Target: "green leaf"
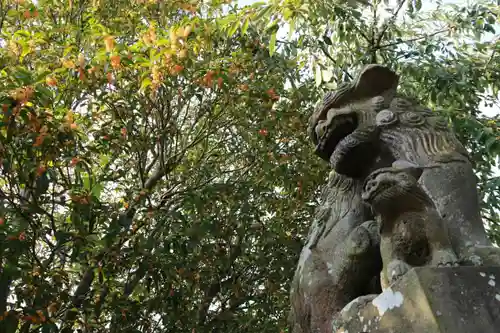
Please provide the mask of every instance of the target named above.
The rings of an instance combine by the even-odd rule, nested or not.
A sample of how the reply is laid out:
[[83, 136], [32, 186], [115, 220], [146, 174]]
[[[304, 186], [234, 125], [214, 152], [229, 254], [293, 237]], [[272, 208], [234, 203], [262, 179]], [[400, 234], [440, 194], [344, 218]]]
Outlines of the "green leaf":
[[290, 41], [292, 38], [295, 31], [295, 27], [296, 21], [297, 20], [293, 19], [288, 22], [289, 24], [288, 40]]
[[252, 4], [251, 7], [258, 7], [268, 4], [265, 2], [256, 2]]
[[488, 153], [489, 154], [493, 156], [497, 156], [499, 152], [497, 150], [500, 142], [495, 136], [488, 138], [488, 140], [486, 140], [485, 145], [486, 150]]
[[17, 17], [18, 15], [18, 11], [17, 11], [14, 9], [9, 9], [7, 12], [7, 16], [10, 17]]
[[63, 57], [66, 57], [74, 48], [74, 46], [69, 46], [65, 48], [63, 52]]
[[140, 87], [140, 91], [143, 92], [148, 88], [146, 87], [149, 87], [152, 83], [151, 79], [148, 77], [147, 77], [143, 79]]
[[410, 16], [413, 14], [414, 10], [413, 2], [412, 1], [408, 1], [407, 6], [407, 10]]
[[240, 21], [238, 20], [236, 20], [231, 26], [229, 30], [228, 31], [228, 35], [229, 37], [233, 36], [236, 31], [239, 27], [240, 25]]
[[31, 72], [26, 69], [22, 67], [18, 66], [19, 67], [16, 67], [14, 72], [13, 75], [16, 79], [21, 85], [29, 85], [32, 81], [32, 77]]
[[82, 177], [83, 185], [86, 190], [90, 190], [90, 176], [86, 173], [82, 173]]
[[31, 36], [30, 32], [29, 32], [25, 30], [19, 30], [14, 33], [14, 36], [18, 37], [22, 37], [29, 38]]
[[420, 0], [415, 0], [415, 8], [417, 11], [421, 9], [422, 7], [422, 1]]
[[249, 17], [246, 17], [246, 18], [241, 29], [241, 33], [244, 35], [246, 34], [250, 21]]
[[93, 196], [94, 196], [98, 199], [100, 199], [100, 196], [102, 191], [104, 187], [102, 184], [95, 184], [92, 188], [91, 192]]
[[288, 8], [284, 8], [283, 13], [283, 17], [286, 21], [287, 20], [294, 15], [294, 12], [290, 9]]
[[316, 86], [320, 86], [322, 82], [322, 73], [321, 69], [319, 65], [317, 65], [316, 68], [315, 76], [315, 80]]
[[328, 82], [332, 79], [333, 75], [333, 72], [330, 70], [323, 70], [321, 71], [322, 81], [324, 82]]
[[257, 13], [257, 14], [254, 18], [255, 21], [259, 21], [264, 18], [268, 16], [271, 13], [272, 7], [273, 6], [269, 5], [264, 7]]
[[269, 45], [269, 51], [271, 57], [275, 52], [276, 50], [276, 37], [277, 33], [276, 31], [271, 35]]
[[110, 156], [106, 154], [101, 154], [100, 156], [99, 165], [102, 167], [106, 166], [108, 164], [110, 157]]

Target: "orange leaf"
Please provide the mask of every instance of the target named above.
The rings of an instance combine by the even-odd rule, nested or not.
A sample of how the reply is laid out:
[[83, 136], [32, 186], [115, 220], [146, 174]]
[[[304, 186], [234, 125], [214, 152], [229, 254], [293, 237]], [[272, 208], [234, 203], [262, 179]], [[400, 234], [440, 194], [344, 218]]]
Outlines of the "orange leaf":
[[103, 38], [105, 39], [104, 40], [105, 46], [107, 52], [112, 52], [112, 51], [114, 48], [114, 38], [111, 36], [107, 36]]
[[184, 32], [183, 37], [186, 38], [189, 36], [192, 30], [192, 27], [189, 25], [188, 25], [184, 28]]
[[37, 170], [37, 176], [41, 176], [46, 170], [46, 167], [44, 166], [39, 166]]
[[113, 74], [110, 72], [109, 71], [106, 75], [108, 83], [111, 84], [113, 83]]
[[63, 59], [62, 62], [63, 67], [68, 68], [66, 69], [71, 69], [75, 68], [75, 65], [73, 61], [68, 59]]
[[85, 78], [85, 74], [82, 68], [78, 68], [79, 75], [79, 79], [82, 81], [84, 81], [86, 77]]
[[124, 126], [124, 128], [121, 128], [121, 133], [124, 138], [127, 134], [127, 130]]
[[222, 88], [223, 84], [223, 79], [224, 78], [220, 77], [217, 79], [218, 83], [218, 87], [221, 88]]
[[5, 223], [5, 222], [4, 218], [0, 218], [0, 225], [4, 225]]
[[178, 54], [178, 57], [181, 59], [183, 59], [187, 57], [188, 53], [186, 49], [181, 49]]
[[118, 69], [120, 66], [120, 62], [121, 60], [119, 55], [114, 55], [110, 57], [111, 64], [114, 69]]
[[78, 57], [79, 66], [82, 68], [86, 67], [85, 66], [85, 58], [83, 54], [81, 52]]
[[57, 80], [53, 77], [46, 77], [46, 84], [49, 86], [53, 87], [57, 86]]
[[65, 120], [67, 124], [70, 124], [74, 122], [74, 116], [73, 111], [69, 110], [66, 114], [65, 116]]
[[156, 40], [156, 34], [155, 27], [151, 25], [149, 29], [148, 30], [149, 39], [153, 44]]
[[172, 54], [168, 53], [166, 53], [164, 57], [165, 59], [165, 63], [166, 65], [170, 65], [172, 62]]
[[23, 103], [27, 102], [32, 96], [34, 91], [33, 88], [28, 86], [29, 87], [18, 88], [11, 92], [11, 96], [18, 102], [22, 104]]
[[24, 241], [26, 238], [25, 232], [23, 230], [19, 235], [18, 237], [20, 241]]
[[182, 71], [183, 71], [184, 67], [185, 66], [179, 65], [178, 64], [174, 66], [174, 70], [178, 73]]
[[36, 137], [35, 142], [33, 145], [35, 147], [41, 146], [43, 143], [44, 139], [46, 135], [47, 134], [41, 134]]
[[70, 163], [71, 166], [73, 166], [77, 165], [80, 161], [81, 160], [77, 157], [73, 157]]
[[211, 87], [213, 84], [213, 75], [216, 73], [212, 71], [208, 71], [204, 77], [203, 76], [202, 83], [207, 87]]
[[177, 37], [175, 29], [172, 28], [169, 33], [170, 41], [172, 45], [175, 45], [177, 42]]
[[274, 88], [271, 88], [266, 91], [266, 92], [271, 99], [272, 100], [279, 100], [280, 96], [275, 93]]
[[91, 74], [95, 73], [97, 71], [97, 67], [93, 66], [92, 67], [88, 69], [88, 73]]
[[57, 307], [58, 307], [57, 303], [53, 302], [55, 303], [51, 303], [48, 307], [47, 309], [49, 311], [47, 312], [54, 313], [57, 311]]

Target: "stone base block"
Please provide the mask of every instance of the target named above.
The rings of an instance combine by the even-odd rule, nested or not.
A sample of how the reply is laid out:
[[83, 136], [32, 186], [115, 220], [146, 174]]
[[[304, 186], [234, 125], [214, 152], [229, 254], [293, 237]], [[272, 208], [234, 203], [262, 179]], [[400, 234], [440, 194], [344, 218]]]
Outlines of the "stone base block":
[[441, 268], [423, 267], [413, 269], [380, 295], [360, 297], [349, 304], [333, 321], [333, 332], [338, 333], [500, 333], [500, 267], [469, 267]]

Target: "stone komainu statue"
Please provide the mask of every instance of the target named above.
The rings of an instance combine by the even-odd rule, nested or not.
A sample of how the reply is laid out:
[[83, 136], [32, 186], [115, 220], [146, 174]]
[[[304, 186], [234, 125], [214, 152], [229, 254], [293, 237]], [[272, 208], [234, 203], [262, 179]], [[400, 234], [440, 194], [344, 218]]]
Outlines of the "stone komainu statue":
[[388, 68], [378, 65], [367, 65], [352, 82], [341, 85], [336, 91], [328, 93], [310, 118], [309, 131], [317, 155], [329, 162], [333, 169], [329, 182], [324, 188], [321, 204], [312, 223], [307, 242], [301, 254], [292, 284], [291, 293], [290, 331], [296, 333], [332, 333], [332, 319], [349, 303], [359, 297], [369, 299], [393, 282], [413, 266], [434, 265], [500, 265], [500, 249], [493, 247], [487, 237], [480, 215], [476, 179], [466, 151], [450, 129], [446, 120], [434, 112], [407, 98], [397, 96], [398, 76]]

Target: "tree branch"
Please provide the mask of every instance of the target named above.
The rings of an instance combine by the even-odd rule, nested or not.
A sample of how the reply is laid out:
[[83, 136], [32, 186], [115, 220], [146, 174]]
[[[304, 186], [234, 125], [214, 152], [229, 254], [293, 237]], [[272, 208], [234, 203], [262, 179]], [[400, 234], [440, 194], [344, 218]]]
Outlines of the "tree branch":
[[[381, 31], [374, 46], [375, 48], [380, 47], [380, 44], [390, 24], [394, 23], [400, 10], [401, 10], [406, 0], [400, 0], [399, 4], [392, 16], [383, 24]], [[378, 49], [373, 50], [376, 52]]]
[[[197, 316], [197, 321], [200, 326], [204, 324], [207, 316], [210, 305], [213, 299], [226, 285], [230, 285], [234, 283], [234, 280], [238, 278], [238, 276], [232, 276], [223, 281], [217, 281], [211, 284], [205, 291], [205, 295], [202, 302], [199, 306]], [[229, 262], [229, 267], [220, 275], [229, 274], [231, 266], [237, 258], [241, 253], [242, 249], [242, 237], [238, 237], [237, 241], [234, 247], [231, 249], [228, 262]]]
[[377, 50], [394, 46], [402, 44], [410, 43], [416, 41], [432, 37], [441, 33], [447, 32], [451, 29], [450, 28], [446, 28], [435, 32], [431, 34], [427, 34], [407, 40], [390, 43], [382, 45], [374, 48]]
[[332, 61], [335, 65], [336, 66], [342, 69], [342, 70], [350, 80], [353, 80], [353, 78], [351, 74], [346, 70], [342, 67], [340, 67], [336, 61], [329, 53], [326, 49], [324, 44], [321, 42], [319, 42], [319, 44], [320, 48], [326, 57]]

